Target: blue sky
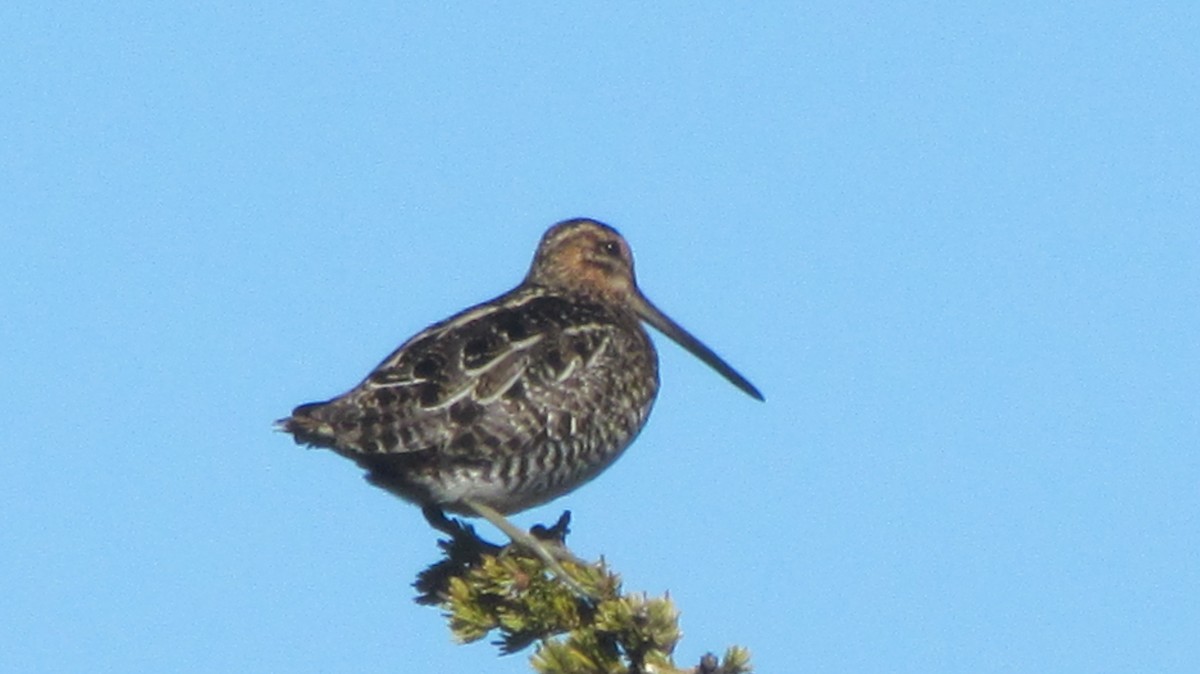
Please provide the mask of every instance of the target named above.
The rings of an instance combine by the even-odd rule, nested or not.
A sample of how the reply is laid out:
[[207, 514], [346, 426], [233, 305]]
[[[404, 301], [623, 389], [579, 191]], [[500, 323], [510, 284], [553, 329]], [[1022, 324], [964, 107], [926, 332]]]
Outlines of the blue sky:
[[750, 647], [760, 672], [1010, 672], [1195, 671], [1200, 661], [1200, 198], [1200, 14], [1192, 3], [1005, 3], [1001, 6], [756, 3], [751, 9], [689, 3], [459, 6], [328, 3], [94, 6], [11, 2], [0, 8], [0, 344], [0, 413], [7, 431], [0, 456], [0, 669], [7, 671], [527, 671], [523, 655], [499, 660], [489, 645], [453, 646], [438, 612], [411, 603], [413, 575], [436, 558], [435, 537], [416, 509], [364, 484], [355, 466], [329, 453], [299, 449], [269, 426], [296, 404], [341, 393], [414, 331], [517, 283], [545, 226], [580, 214], [610, 222], [631, 241], [645, 293], [761, 387], [768, 402], [754, 402], [661, 338], [663, 388], [648, 427], [624, 458], [593, 484], [516, 520], [526, 525], [574, 510], [573, 546], [583, 556], [605, 555], [633, 589], [671, 593], [683, 612], [680, 663], [735, 642]]

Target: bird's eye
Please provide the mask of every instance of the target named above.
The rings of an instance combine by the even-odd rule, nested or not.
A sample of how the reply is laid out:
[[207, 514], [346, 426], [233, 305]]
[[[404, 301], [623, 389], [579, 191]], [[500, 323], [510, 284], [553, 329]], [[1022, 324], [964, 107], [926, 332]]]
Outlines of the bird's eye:
[[615, 241], [605, 241], [600, 243], [600, 251], [607, 256], [616, 257], [620, 257], [620, 245]]

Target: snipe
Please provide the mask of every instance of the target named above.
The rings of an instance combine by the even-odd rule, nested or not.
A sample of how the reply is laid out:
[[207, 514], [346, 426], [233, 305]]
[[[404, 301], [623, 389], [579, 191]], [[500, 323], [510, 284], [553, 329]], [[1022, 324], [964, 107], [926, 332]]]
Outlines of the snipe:
[[717, 355], [655, 307], [637, 288], [630, 246], [613, 228], [593, 220], [577, 219], [557, 223], [544, 234], [526, 278], [514, 290], [427, 328], [403, 344], [352, 390], [329, 401], [301, 405], [278, 424], [299, 443], [328, 448], [364, 467], [370, 482], [422, 507], [430, 522], [442, 529], [445, 511], [485, 517], [521, 543], [529, 540], [502, 516], [547, 502], [593, 479], [619, 457], [645, 424], [659, 387], [657, 353], [640, 321], [645, 321], [702, 360], [747, 394], [762, 401], [759, 391]]

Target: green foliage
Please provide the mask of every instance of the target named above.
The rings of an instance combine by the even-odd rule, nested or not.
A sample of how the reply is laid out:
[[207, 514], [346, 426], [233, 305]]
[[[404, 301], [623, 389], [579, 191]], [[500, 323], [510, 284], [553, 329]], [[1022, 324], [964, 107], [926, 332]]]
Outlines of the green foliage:
[[[477, 641], [493, 633], [502, 653], [511, 654], [537, 643], [531, 658], [532, 669], [542, 674], [647, 674], [651, 673], [740, 674], [750, 672], [748, 651], [732, 646], [720, 660], [709, 653], [697, 667], [677, 669], [671, 657], [680, 636], [678, 612], [669, 598], [623, 593], [619, 576], [608, 569], [604, 562], [586, 563], [576, 560], [560, 546], [563, 568], [588, 594], [582, 597], [549, 571], [537, 556], [517, 546], [502, 548], [481, 541], [470, 527], [463, 526], [452, 540], [440, 542], [446, 557], [421, 573], [416, 583], [419, 603], [436, 604], [444, 611], [455, 639], [463, 643]], [[565, 536], [565, 520], [559, 520], [560, 535]]]

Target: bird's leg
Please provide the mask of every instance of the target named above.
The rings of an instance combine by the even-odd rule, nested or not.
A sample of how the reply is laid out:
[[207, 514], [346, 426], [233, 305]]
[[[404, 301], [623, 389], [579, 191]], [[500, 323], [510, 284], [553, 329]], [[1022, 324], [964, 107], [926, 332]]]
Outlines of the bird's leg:
[[435, 506], [427, 506], [422, 509], [422, 514], [430, 525], [436, 530], [446, 534], [452, 537], [458, 537], [464, 535], [466, 527], [462, 523], [447, 517], [442, 509]]
[[[559, 559], [581, 564], [583, 563], [563, 548], [559, 548], [556, 555], [546, 548], [543, 542], [530, 533], [515, 526], [498, 511], [484, 504], [468, 500], [463, 503], [498, 528], [515, 543], [534, 553], [558, 578], [580, 596], [591, 597], [591, 593], [584, 589], [560, 564]], [[561, 517], [553, 529], [558, 529], [560, 524], [565, 531], [565, 523]], [[566, 516], [569, 522], [569, 514]]]
[[422, 513], [427, 521], [434, 529], [451, 537], [450, 545], [455, 546], [460, 550], [470, 550], [477, 554], [483, 553], [492, 554], [498, 553], [501, 547], [484, 540], [478, 536], [473, 527], [458, 520], [449, 518], [445, 515], [444, 511], [436, 506], [427, 506], [422, 509]]

